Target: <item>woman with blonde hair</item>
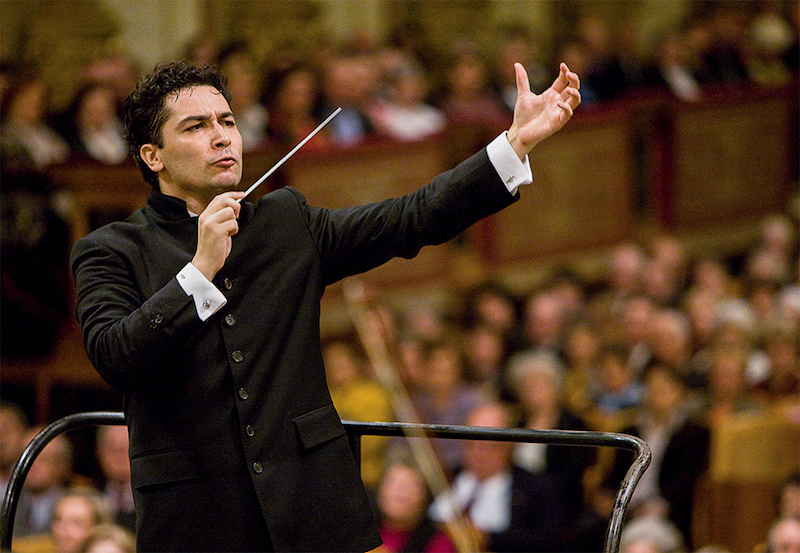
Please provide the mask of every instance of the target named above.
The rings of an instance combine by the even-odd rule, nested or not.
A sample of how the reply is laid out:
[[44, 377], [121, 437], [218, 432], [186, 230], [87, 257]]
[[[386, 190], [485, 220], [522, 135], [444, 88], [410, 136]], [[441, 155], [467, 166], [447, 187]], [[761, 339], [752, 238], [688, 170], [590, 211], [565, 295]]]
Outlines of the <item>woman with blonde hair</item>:
[[111, 523], [97, 525], [84, 543], [80, 553], [136, 553], [136, 544], [134, 535], [124, 527]]
[[84, 487], [76, 487], [69, 490], [60, 498], [55, 507], [51, 521], [49, 532], [24, 537], [14, 540], [11, 549], [17, 553], [79, 553], [82, 547], [94, 528], [99, 525], [111, 523], [112, 517], [109, 507], [104, 497], [94, 488]]

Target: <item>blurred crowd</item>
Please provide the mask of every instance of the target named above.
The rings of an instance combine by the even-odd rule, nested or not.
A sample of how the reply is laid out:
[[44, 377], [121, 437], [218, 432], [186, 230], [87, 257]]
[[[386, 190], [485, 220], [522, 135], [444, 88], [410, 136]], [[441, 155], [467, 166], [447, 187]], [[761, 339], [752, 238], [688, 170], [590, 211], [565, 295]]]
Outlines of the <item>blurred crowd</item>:
[[[52, 440], [35, 460], [26, 476], [16, 511], [12, 549], [16, 553], [136, 553], [134, 536], [135, 518], [128, 454], [128, 435], [126, 426], [99, 426], [92, 441], [95, 447], [88, 453], [96, 465], [92, 475], [82, 474], [76, 470], [76, 462], [80, 454], [76, 449], [72, 435], [61, 435]], [[19, 407], [6, 401], [0, 407], [0, 487], [4, 496], [12, 467], [27, 444], [43, 428], [29, 425], [26, 416]]]
[[[652, 551], [694, 551], [692, 530], [699, 482], [708, 474], [715, 431], [743, 415], [800, 425], [800, 292], [796, 221], [778, 215], [765, 218], [757, 241], [738, 263], [715, 255], [690, 255], [672, 235], [660, 235], [647, 244], [628, 243], [617, 245], [601, 278], [589, 280], [570, 268], [556, 270], [538, 286], [520, 295], [492, 281], [477, 286], [443, 304], [392, 308], [375, 297], [370, 312], [384, 342], [377, 351], [375, 338], [348, 331], [328, 337], [322, 347], [333, 401], [343, 420], [390, 421], [410, 416], [425, 423], [541, 429], [621, 431], [642, 437], [652, 449], [653, 461], [634, 492], [623, 544], [660, 535], [670, 546], [652, 545]], [[633, 459], [630, 454], [604, 449], [437, 439], [430, 445], [444, 476], [445, 488], [419, 467], [427, 462], [401, 438], [364, 437], [361, 473], [374, 498], [388, 550], [453, 551], [452, 526], [466, 517], [470, 534], [487, 551], [600, 551], [618, 487]], [[18, 536], [41, 531], [59, 540], [60, 507], [76, 483], [103, 495], [120, 525], [134, 520], [125, 427], [107, 427], [98, 431], [96, 454], [101, 477], [90, 480], [72, 470], [70, 441], [64, 436], [49, 445], [28, 476], [17, 519]], [[32, 433], [19, 411], [5, 403], [0, 422], [3, 479]], [[797, 542], [792, 531], [800, 520], [800, 485], [796, 476], [787, 480], [776, 503], [775, 535]], [[403, 384], [401, 389], [387, 385], [386, 370]], [[89, 518], [97, 523], [108, 518], [97, 513]], [[90, 503], [81, 489], [85, 510]]]
[[[662, 88], [687, 101], [698, 99], [709, 86], [754, 84], [773, 86], [789, 83], [798, 70], [798, 2], [700, 3], [680, 24], [651, 39], [643, 40], [632, 23], [624, 21], [612, 26], [600, 17], [585, 17], [575, 24], [575, 32], [547, 48], [528, 27], [510, 24], [496, 30], [490, 45], [466, 38], [455, 38], [447, 48], [435, 48], [420, 26], [401, 26], [381, 41], [359, 33], [339, 45], [321, 38], [312, 48], [280, 47], [262, 62], [244, 40], [218, 44], [205, 35], [188, 42], [182, 56], [193, 63], [219, 65], [229, 78], [233, 107], [246, 149], [257, 149], [269, 142], [294, 144], [338, 105], [344, 110], [316, 143], [319, 148], [328, 144], [351, 145], [371, 136], [386, 136], [399, 140], [419, 140], [441, 131], [448, 122], [489, 123], [508, 120], [516, 99], [513, 62], [520, 62], [527, 68], [533, 91], [544, 91], [556, 75], [558, 62], [564, 61], [581, 76], [582, 108], [644, 90]], [[33, 67], [3, 63], [0, 83], [5, 169], [44, 168], [72, 157], [89, 158], [107, 164], [118, 164], [128, 157], [121, 136], [120, 106], [141, 73], [137, 63], [122, 52], [86, 65], [68, 106], [53, 113], [46, 84]]]
[[[697, 550], [692, 540], [694, 493], [709, 467], [713, 431], [741, 413], [778, 417], [800, 425], [800, 294], [796, 219], [778, 214], [764, 219], [757, 243], [735, 260], [715, 253], [690, 254], [673, 235], [659, 235], [647, 243], [618, 244], [601, 278], [589, 278], [565, 266], [532, 290], [514, 291], [490, 281], [431, 308], [379, 308], [381, 323], [395, 353], [394, 365], [418, 420], [431, 423], [547, 429], [624, 431], [644, 438], [653, 450], [653, 462], [635, 491], [621, 551], [681, 552]], [[654, 89], [666, 90], [681, 101], [695, 101], [717, 86], [782, 86], [798, 76], [798, 2], [717, 3], [692, 15], [653, 44], [650, 60], [635, 54], [635, 28], [610, 29], [601, 19], [587, 18], [549, 54], [526, 28], [499, 29], [493, 48], [459, 39], [448, 52], [437, 52], [418, 27], [403, 27], [379, 44], [358, 36], [342, 47], [320, 43], [310, 56], [287, 47], [262, 65], [243, 42], [218, 46], [202, 38], [187, 45], [184, 57], [198, 64], [218, 64], [228, 76], [237, 122], [247, 150], [296, 144], [337, 106], [344, 109], [306, 148], [348, 147], [381, 136], [403, 141], [426, 139], [457, 123], [501, 130], [509, 123], [515, 97], [513, 61], [523, 62], [536, 92], [546, 89], [562, 59], [581, 76], [582, 110]], [[404, 440], [367, 437], [362, 449], [364, 481], [373, 493], [386, 551], [455, 551], [460, 527], [486, 551], [601, 551], [617, 488], [632, 459], [621, 453], [560, 446], [436, 440], [432, 445], [450, 493], [431, 482]], [[120, 104], [140, 75], [136, 64], [124, 54], [90, 64], [69, 108], [56, 114], [50, 107], [47, 86], [35, 69], [3, 65], [0, 83], [0, 168], [2, 172], [2, 356], [46, 355], [63, 319], [70, 316], [63, 209], [47, 180], [47, 167], [80, 158], [114, 166], [130, 159], [121, 132]], [[90, 478], [73, 469], [74, 451], [68, 435], [52, 441], [28, 475], [15, 522], [15, 551], [110, 551], [133, 552], [133, 509], [125, 427], [102, 427], [95, 437], [97, 473]], [[354, 332], [329, 337], [323, 349], [333, 401], [343, 420], [396, 421], [399, 399], [389, 393], [380, 365]], [[782, 486], [774, 526], [763, 542], [770, 552], [800, 550], [800, 483], [795, 475]], [[19, 409], [5, 401], [0, 408], [0, 477], [5, 488], [11, 467], [35, 432]]]
[[[743, 416], [800, 426], [800, 295], [796, 221], [780, 215], [764, 219], [759, 239], [737, 264], [716, 255], [690, 255], [672, 235], [660, 235], [647, 244], [623, 243], [614, 249], [603, 277], [589, 281], [570, 268], [557, 269], [537, 287], [520, 295], [489, 281], [437, 308], [376, 307], [375, 318], [395, 355], [395, 368], [407, 391], [417, 419], [427, 423], [541, 429], [620, 431], [642, 437], [652, 449], [653, 461], [633, 494], [630, 518], [649, 528], [665, 526], [673, 537], [671, 548], [651, 551], [691, 551], [697, 488], [709, 471], [714, 432]], [[436, 455], [453, 487], [451, 498], [433, 498], [426, 514], [440, 523], [465, 512], [480, 531], [481, 543], [490, 551], [600, 551], [617, 489], [633, 459], [632, 455], [557, 446], [434, 440]], [[392, 408], [404, 402], [386, 383], [382, 358], [370, 336], [347, 335], [332, 337], [324, 350], [333, 400], [343, 419], [391, 420]], [[363, 474], [384, 502], [384, 477], [396, 461], [409, 467], [407, 448], [391, 440], [364, 445]], [[777, 512], [796, 521], [800, 510], [796, 475]]]
[[[516, 92], [513, 62], [520, 61], [527, 69], [533, 91], [542, 91], [552, 82], [559, 61], [565, 61], [581, 76], [582, 111], [656, 90], [688, 103], [721, 88], [781, 86], [797, 80], [800, 3], [792, 2], [698, 2], [680, 25], [646, 41], [634, 26], [623, 21], [613, 26], [598, 17], [586, 17], [574, 24], [574, 31], [547, 48], [529, 28], [511, 25], [497, 29], [490, 45], [459, 37], [446, 48], [435, 48], [420, 25], [402, 25], [381, 42], [358, 33], [341, 44], [320, 38], [312, 48], [287, 45], [272, 52], [266, 61], [260, 60], [244, 41], [216, 44], [206, 34], [186, 44], [182, 57], [196, 64], [217, 64], [227, 73], [235, 113], [246, 151], [275, 147], [283, 151], [296, 144], [338, 106], [344, 110], [304, 148], [310, 150], [351, 146], [379, 138], [403, 141], [423, 140], [453, 127], [469, 128], [487, 141], [509, 125]], [[141, 69], [131, 57], [122, 52], [97, 58], [83, 68], [67, 107], [53, 107], [47, 82], [35, 66], [0, 63], [0, 176], [2, 180], [2, 233], [3, 270], [2, 351], [4, 356], [47, 355], [68, 311], [65, 267], [69, 199], [52, 188], [47, 171], [52, 166], [81, 159], [111, 166], [131, 162], [122, 135], [121, 105], [141, 74]], [[99, 213], [93, 227], [117, 218], [119, 214]]]

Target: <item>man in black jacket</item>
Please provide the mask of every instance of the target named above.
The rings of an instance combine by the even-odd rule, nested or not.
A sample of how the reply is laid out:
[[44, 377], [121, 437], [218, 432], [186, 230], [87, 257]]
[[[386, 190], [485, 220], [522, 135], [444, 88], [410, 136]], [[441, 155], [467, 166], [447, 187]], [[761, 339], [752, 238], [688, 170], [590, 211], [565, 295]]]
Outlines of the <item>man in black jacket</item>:
[[513, 125], [488, 147], [409, 196], [354, 208], [330, 210], [308, 206], [299, 191], [287, 187], [264, 196], [255, 204], [241, 201], [242, 142], [230, 106], [223, 76], [213, 70], [176, 63], [160, 66], [140, 82], [126, 103], [126, 130], [131, 152], [153, 189], [147, 205], [125, 221], [101, 228], [76, 243], [71, 258], [77, 293], [77, 314], [89, 357], [101, 375], [125, 394], [124, 408], [129, 429], [132, 481], [137, 512], [137, 539], [140, 550], [179, 551], [367, 551], [381, 543], [356, 463], [327, 389], [319, 336], [320, 301], [326, 285], [376, 266], [395, 256], [412, 257], [425, 245], [445, 242], [476, 221], [516, 201], [518, 186], [532, 181], [526, 155], [535, 144], [563, 127], [580, 101], [578, 77], [563, 64], [553, 86], [540, 96], [532, 94], [522, 65], [517, 65], [519, 96]]

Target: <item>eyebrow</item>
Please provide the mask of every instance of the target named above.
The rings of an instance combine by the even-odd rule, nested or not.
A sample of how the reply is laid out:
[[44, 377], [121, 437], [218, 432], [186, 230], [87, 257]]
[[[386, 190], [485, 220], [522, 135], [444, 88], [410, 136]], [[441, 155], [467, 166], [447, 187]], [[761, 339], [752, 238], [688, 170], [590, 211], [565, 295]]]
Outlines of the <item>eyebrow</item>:
[[[191, 115], [184, 118], [178, 122], [178, 127], [182, 127], [190, 123], [204, 121], [212, 118], [212, 115], [202, 114], [196, 115]], [[225, 119], [233, 117], [233, 113], [229, 111], [227, 112], [220, 113], [218, 119]]]

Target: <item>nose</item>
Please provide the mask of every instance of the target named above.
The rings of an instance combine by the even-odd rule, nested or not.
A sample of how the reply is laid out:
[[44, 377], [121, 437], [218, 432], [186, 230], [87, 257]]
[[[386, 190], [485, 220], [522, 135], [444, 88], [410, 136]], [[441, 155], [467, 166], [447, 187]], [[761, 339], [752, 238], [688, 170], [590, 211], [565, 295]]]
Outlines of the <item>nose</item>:
[[215, 148], [225, 148], [231, 144], [231, 140], [228, 133], [228, 128], [222, 125], [218, 122], [215, 122], [213, 128], [214, 131], [213, 136], [213, 144]]

